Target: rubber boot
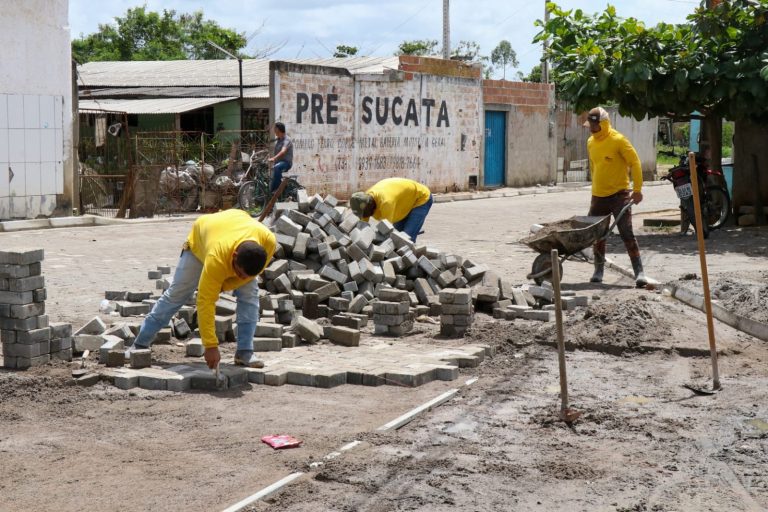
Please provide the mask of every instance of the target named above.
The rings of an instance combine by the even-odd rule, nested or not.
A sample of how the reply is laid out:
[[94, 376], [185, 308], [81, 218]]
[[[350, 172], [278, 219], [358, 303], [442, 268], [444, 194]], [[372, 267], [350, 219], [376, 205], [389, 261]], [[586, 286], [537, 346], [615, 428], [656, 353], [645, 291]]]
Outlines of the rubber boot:
[[640, 257], [631, 259], [632, 267], [634, 272], [636, 285], [639, 288], [643, 288], [648, 284], [648, 280], [644, 274], [642, 262]]
[[590, 282], [595, 283], [601, 283], [603, 280], [604, 272], [605, 258], [604, 254], [600, 253], [596, 248], [594, 251], [594, 272], [591, 278], [590, 277]]

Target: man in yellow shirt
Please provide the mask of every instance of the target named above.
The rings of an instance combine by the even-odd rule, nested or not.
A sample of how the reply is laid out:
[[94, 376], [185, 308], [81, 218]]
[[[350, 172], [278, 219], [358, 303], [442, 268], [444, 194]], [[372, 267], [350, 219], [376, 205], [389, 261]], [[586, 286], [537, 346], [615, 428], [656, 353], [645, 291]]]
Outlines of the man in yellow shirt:
[[378, 220], [387, 220], [394, 224], [395, 228], [406, 233], [415, 242], [433, 202], [432, 195], [429, 189], [424, 185], [413, 180], [402, 178], [388, 178], [378, 182], [365, 192], [355, 192], [350, 199], [350, 207], [355, 214], [365, 220], [372, 216]]
[[272, 232], [244, 211], [234, 209], [212, 214], [200, 216], [194, 223], [185, 243], [171, 285], [163, 294], [142, 323], [139, 333], [133, 344], [126, 352], [127, 359], [133, 350], [149, 348], [157, 332], [168, 324], [173, 315], [191, 298], [197, 288], [197, 315], [199, 328], [205, 351], [205, 360], [210, 368], [214, 368], [219, 364], [220, 356], [215, 328], [215, 305], [221, 291], [233, 290], [237, 300], [236, 312], [237, 324], [237, 348], [235, 356], [235, 364], [253, 367], [263, 367], [263, 363], [253, 355], [253, 339], [259, 314], [258, 284], [255, 278], [268, 265], [276, 246], [276, 238]]
[[[641, 191], [643, 182], [641, 163], [635, 149], [626, 137], [611, 127], [608, 112], [599, 106], [589, 111], [585, 125], [590, 128], [591, 135], [587, 142], [592, 178], [592, 195], [589, 216], [613, 215], [615, 219], [622, 208], [630, 202], [638, 204], [644, 199]], [[642, 287], [648, 283], [644, 273], [638, 244], [633, 232], [630, 208], [619, 221], [617, 226], [632, 264], [637, 286]], [[606, 243], [604, 239], [594, 245], [594, 260], [595, 270], [590, 282], [602, 282], [604, 270]], [[632, 178], [632, 190], [630, 191], [630, 173]]]

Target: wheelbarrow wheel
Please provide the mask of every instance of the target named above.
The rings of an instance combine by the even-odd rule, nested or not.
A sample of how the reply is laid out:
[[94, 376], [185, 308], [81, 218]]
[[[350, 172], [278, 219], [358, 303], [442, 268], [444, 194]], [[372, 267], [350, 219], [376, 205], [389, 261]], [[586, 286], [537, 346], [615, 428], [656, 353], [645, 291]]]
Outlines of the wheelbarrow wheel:
[[[532, 265], [532, 269], [531, 274], [534, 275], [547, 271], [547, 273], [541, 276], [532, 278], [537, 285], [541, 285], [543, 281], [547, 281], [551, 282], [551, 270], [552, 266], [551, 257], [549, 254], [540, 254], [535, 259]], [[560, 275], [562, 278], [563, 272], [563, 267], [562, 262], [559, 262], [559, 267]]]

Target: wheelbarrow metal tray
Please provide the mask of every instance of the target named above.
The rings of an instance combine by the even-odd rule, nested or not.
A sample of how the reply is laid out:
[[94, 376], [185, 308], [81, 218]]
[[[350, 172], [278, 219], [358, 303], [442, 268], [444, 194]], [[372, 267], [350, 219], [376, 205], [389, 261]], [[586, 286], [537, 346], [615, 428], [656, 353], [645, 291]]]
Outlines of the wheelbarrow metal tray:
[[519, 241], [539, 253], [549, 253], [553, 249], [557, 249], [561, 255], [571, 255], [589, 247], [606, 235], [610, 222], [610, 215], [606, 216], [575, 216], [568, 219], [546, 224], [537, 232]]

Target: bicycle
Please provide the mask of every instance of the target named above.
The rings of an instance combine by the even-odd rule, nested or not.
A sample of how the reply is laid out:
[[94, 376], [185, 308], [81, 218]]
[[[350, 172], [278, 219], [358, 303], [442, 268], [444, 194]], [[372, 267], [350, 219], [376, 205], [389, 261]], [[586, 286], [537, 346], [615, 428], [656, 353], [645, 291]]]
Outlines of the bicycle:
[[[255, 151], [251, 152], [249, 167], [235, 184], [238, 190], [237, 196], [239, 208], [252, 213], [260, 213], [263, 209], [273, 194], [270, 191], [270, 169], [267, 150]], [[278, 200], [283, 201], [298, 201], [298, 190], [305, 188], [297, 181], [298, 175], [284, 175], [282, 180], [286, 183]]]

